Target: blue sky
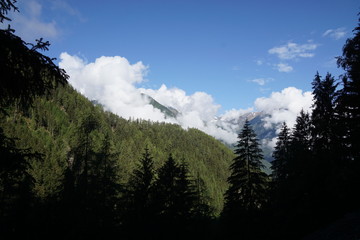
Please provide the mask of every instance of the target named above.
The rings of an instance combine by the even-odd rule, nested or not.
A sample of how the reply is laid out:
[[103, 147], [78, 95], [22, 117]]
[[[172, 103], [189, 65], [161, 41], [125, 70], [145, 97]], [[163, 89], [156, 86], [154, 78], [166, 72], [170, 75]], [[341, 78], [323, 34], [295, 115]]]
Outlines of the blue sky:
[[[291, 126], [300, 110], [312, 111], [311, 82], [317, 70], [324, 77], [328, 71], [336, 77], [343, 72], [337, 68], [335, 57], [341, 55], [344, 43], [358, 23], [359, 0], [305, 0], [301, 1], [285, 0], [262, 1], [258, 0], [241, 1], [229, 0], [110, 0], [103, 1], [79, 0], [20, 0], [18, 4], [21, 13], [12, 13], [12, 26], [25, 41], [32, 42], [41, 37], [51, 42], [49, 56], [58, 58], [57, 63], [69, 73], [71, 84], [88, 98], [97, 100], [110, 110], [126, 118], [131, 117], [178, 123], [185, 128], [194, 127], [225, 141], [233, 143], [236, 139], [236, 126], [229, 124], [243, 113], [251, 111], [261, 111], [269, 114], [264, 120], [264, 127], [278, 126], [285, 121]], [[175, 120], [164, 119], [163, 113], [144, 102], [140, 93], [148, 94], [163, 104], [176, 108], [183, 114]]]
[[[340, 55], [343, 44], [357, 23], [357, 15], [360, 5], [357, 0], [279, 1], [231, 1], [227, 0], [215, 1], [176, 1], [144, 1], [127, 0], [117, 1], [101, 1], [31, 0], [18, 2], [22, 14], [32, 19], [37, 19], [37, 23], [47, 24], [49, 29], [38, 30], [39, 36], [33, 36], [38, 32], [32, 31], [24, 38], [28, 40], [42, 36], [53, 43], [49, 55], [59, 58], [61, 51], [80, 56], [90, 62], [101, 56], [123, 56], [131, 63], [141, 62], [148, 67], [147, 81], [140, 84], [144, 87], [159, 88], [163, 83], [170, 87], [178, 87], [191, 94], [197, 91], [203, 91], [211, 95], [216, 103], [222, 106], [221, 111], [233, 108], [250, 108], [256, 98], [269, 95], [273, 91], [278, 91], [290, 85], [305, 91], [312, 89], [310, 83], [317, 70], [323, 76], [328, 71], [336, 75], [340, 73], [335, 64], [334, 57]], [[34, 2], [41, 6], [41, 10], [33, 10]]]

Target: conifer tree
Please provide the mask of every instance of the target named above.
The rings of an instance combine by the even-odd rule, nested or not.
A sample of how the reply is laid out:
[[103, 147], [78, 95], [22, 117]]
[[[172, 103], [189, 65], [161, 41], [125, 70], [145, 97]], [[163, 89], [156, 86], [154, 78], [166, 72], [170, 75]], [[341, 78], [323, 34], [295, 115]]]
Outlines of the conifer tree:
[[179, 219], [183, 220], [189, 217], [192, 209], [195, 198], [194, 190], [190, 180], [189, 173], [187, 165], [183, 163], [179, 165], [172, 156], [171, 153], [167, 160], [164, 164], [158, 171], [158, 179], [155, 185], [156, 189], [156, 194], [157, 210], [160, 215], [166, 218], [171, 219]]
[[194, 208], [192, 212], [193, 216], [196, 218], [207, 218], [212, 216], [213, 212], [213, 210], [209, 203], [210, 198], [209, 198], [205, 184], [204, 180], [198, 175], [196, 179], [195, 180], [194, 193], [195, 195], [194, 200], [195, 198], [194, 204]]
[[119, 155], [113, 148], [113, 143], [109, 135], [110, 134], [106, 134], [102, 142], [101, 148], [91, 165], [91, 173], [89, 177], [89, 193], [91, 196], [91, 202], [92, 208], [96, 209], [97, 219], [97, 225], [100, 227], [112, 227], [115, 223], [116, 205], [118, 202], [118, 194], [120, 190], [119, 177], [119, 169], [117, 161]]
[[347, 171], [346, 174], [349, 187], [349, 194], [348, 198], [352, 200], [355, 207], [360, 199], [359, 194], [358, 187], [360, 183], [359, 170], [360, 172], [360, 90], [360, 20], [359, 18], [358, 26], [353, 30], [354, 36], [348, 39], [343, 47], [343, 53], [341, 57], [338, 57], [338, 66], [343, 68], [346, 71], [342, 79], [343, 81], [343, 88], [340, 92], [339, 98], [337, 102], [340, 115], [340, 120], [339, 129], [342, 129], [342, 139], [343, 143], [342, 159], [345, 163], [347, 167]]
[[311, 196], [312, 186], [315, 180], [314, 179], [312, 166], [311, 137], [311, 122], [309, 114], [301, 110], [300, 115], [296, 118], [296, 122], [291, 135], [291, 139], [287, 179], [281, 194], [281, 217], [283, 218], [282, 223], [285, 224], [284, 231], [289, 233], [292, 232], [296, 235], [301, 234], [299, 233], [308, 227], [304, 225], [301, 229], [297, 225], [305, 221], [308, 225], [312, 225], [312, 219], [306, 219], [310, 215], [312, 198]]
[[191, 217], [191, 214], [194, 208], [195, 200], [196, 195], [193, 180], [190, 179], [189, 170], [187, 163], [183, 160], [179, 167], [179, 173], [178, 178], [176, 182], [177, 194], [176, 203], [178, 211], [179, 216], [183, 218], [183, 219], [187, 219]]
[[136, 168], [133, 172], [128, 185], [128, 192], [130, 201], [128, 210], [131, 212], [138, 221], [142, 221], [145, 218], [150, 217], [152, 200], [153, 186], [155, 179], [155, 173], [153, 157], [151, 155], [148, 148], [145, 148], [145, 151]]
[[263, 165], [261, 161], [263, 158], [262, 152], [255, 134], [248, 121], [247, 120], [241, 132], [238, 136], [238, 144], [236, 145], [235, 154], [237, 155], [234, 159], [230, 167], [231, 174], [228, 179], [229, 187], [225, 194], [225, 201], [224, 214], [237, 214], [240, 212], [250, 212], [261, 209], [264, 205], [266, 201], [267, 181], [267, 175], [262, 171]]
[[336, 120], [335, 111], [336, 91], [337, 85], [333, 77], [328, 73], [325, 78], [326, 79], [321, 79], [319, 73], [317, 73], [312, 83], [313, 87], [313, 94], [314, 98], [313, 111], [311, 117], [311, 121], [313, 126], [312, 131], [313, 151], [317, 154], [321, 155], [325, 153], [330, 153], [336, 141], [335, 130], [335, 124]]
[[303, 184], [303, 179], [305, 182], [309, 180], [304, 176], [309, 173], [311, 168], [311, 160], [312, 156], [311, 151], [311, 122], [309, 114], [301, 110], [300, 115], [296, 118], [296, 122], [293, 131], [291, 135], [290, 156], [291, 158], [289, 162], [288, 177], [290, 181], [296, 181]]
[[291, 140], [290, 135], [289, 129], [286, 123], [284, 122], [281, 128], [281, 130], [278, 136], [274, 152], [273, 153], [274, 160], [273, 160], [271, 168], [272, 170], [272, 176], [271, 174], [273, 185], [278, 185], [284, 182], [288, 176], [288, 170], [290, 147]]

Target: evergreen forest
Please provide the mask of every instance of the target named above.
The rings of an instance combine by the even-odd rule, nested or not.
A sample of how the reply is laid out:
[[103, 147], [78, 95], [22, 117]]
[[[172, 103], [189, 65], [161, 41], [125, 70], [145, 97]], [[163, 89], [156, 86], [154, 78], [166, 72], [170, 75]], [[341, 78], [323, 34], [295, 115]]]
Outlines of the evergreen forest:
[[[313, 85], [313, 113], [300, 112], [293, 127], [282, 125], [273, 154], [272, 172], [269, 176], [263, 170], [263, 153], [258, 139], [248, 120], [238, 135], [238, 141], [232, 150], [221, 142], [197, 129], [183, 129], [180, 125], [137, 119], [124, 119], [108, 111], [101, 105], [89, 100], [74, 89], [68, 82], [69, 75], [54, 63], [54, 59], [45, 55], [51, 44], [41, 38], [32, 43], [24, 42], [10, 26], [0, 31], [0, 239], [28, 238], [39, 239], [293, 239], [358, 239], [360, 235], [360, 145], [360, 20], [352, 35], [345, 43], [342, 56], [337, 57], [338, 66], [345, 71], [341, 76], [333, 76], [330, 72], [322, 76], [314, 70], [314, 78], [308, 82]], [[14, 0], [0, 0], [0, 22], [6, 23], [12, 20], [7, 15], [12, 11], [19, 11]], [[338, 227], [328, 228], [334, 223], [349, 218], [353, 219]]]

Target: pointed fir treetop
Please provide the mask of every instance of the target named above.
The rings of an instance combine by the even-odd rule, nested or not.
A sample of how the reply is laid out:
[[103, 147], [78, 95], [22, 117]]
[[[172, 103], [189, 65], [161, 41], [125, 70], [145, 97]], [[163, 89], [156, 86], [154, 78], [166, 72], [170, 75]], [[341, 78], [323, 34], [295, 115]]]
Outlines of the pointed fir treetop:
[[274, 181], [281, 181], [285, 179], [287, 174], [286, 172], [287, 164], [288, 159], [289, 155], [291, 140], [290, 134], [290, 130], [285, 122], [282, 125], [281, 130], [278, 136], [274, 152], [273, 153], [274, 160], [273, 160], [271, 168], [273, 170], [272, 175], [273, 182]]
[[261, 209], [266, 201], [266, 196], [267, 175], [261, 170], [263, 166], [262, 162], [263, 158], [262, 152], [255, 133], [247, 120], [242, 130], [239, 135], [239, 140], [234, 153], [237, 155], [230, 166], [231, 175], [228, 178], [229, 188], [225, 194], [225, 202], [224, 213], [232, 215], [234, 212], [245, 211], [252, 211]]

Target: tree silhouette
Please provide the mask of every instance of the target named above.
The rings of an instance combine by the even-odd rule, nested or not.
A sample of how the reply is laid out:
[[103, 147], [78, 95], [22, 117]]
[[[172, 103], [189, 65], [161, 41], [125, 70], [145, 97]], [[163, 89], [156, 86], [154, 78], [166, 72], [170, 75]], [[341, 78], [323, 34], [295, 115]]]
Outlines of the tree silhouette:
[[290, 135], [290, 131], [285, 121], [282, 125], [280, 133], [278, 135], [276, 144], [275, 149], [273, 153], [274, 160], [273, 160], [271, 168], [272, 169], [272, 173], [271, 177], [272, 177], [273, 186], [276, 188], [280, 185], [285, 182], [288, 176], [288, 169], [290, 149], [291, 140]]
[[152, 195], [154, 190], [153, 186], [155, 179], [155, 173], [153, 157], [151, 155], [148, 148], [145, 148], [145, 151], [136, 168], [133, 172], [129, 181], [128, 186], [129, 209], [128, 210], [134, 219], [135, 217], [135, 221], [140, 222], [147, 220], [153, 215], [152, 210]]
[[[37, 44], [29, 44], [25, 42], [19, 37], [14, 34], [15, 31], [9, 27], [6, 29], [0, 29], [0, 74], [1, 78], [0, 85], [0, 120], [3, 121], [8, 115], [9, 109], [14, 108], [26, 115], [35, 98], [36, 97], [51, 92], [57, 85], [67, 83], [67, 76], [64, 71], [54, 64], [52, 59], [40, 53], [39, 51], [48, 50], [49, 42], [45, 42], [41, 39], [37, 40]], [[8, 233], [13, 237], [30, 230], [35, 221], [35, 214], [29, 215], [29, 210], [34, 206], [33, 189], [34, 180], [29, 173], [31, 162], [34, 159], [40, 159], [40, 154], [36, 153], [29, 148], [23, 149], [17, 147], [16, 144], [17, 139], [6, 135], [2, 125], [0, 128], [0, 203], [0, 234], [3, 236]], [[0, 22], [11, 21], [7, 14], [11, 11], [18, 11], [14, 0], [0, 0]]]
[[235, 154], [237, 155], [230, 167], [231, 174], [228, 179], [229, 187], [225, 194], [225, 205], [224, 210], [225, 214], [238, 214], [242, 212], [250, 212], [258, 210], [262, 208], [266, 202], [267, 180], [267, 175], [262, 171], [263, 165], [261, 161], [263, 158], [262, 152], [255, 134], [248, 121], [247, 120], [241, 132], [238, 136], [239, 141], [236, 147]]
[[358, 187], [360, 184], [360, 177], [359, 173], [360, 169], [360, 91], [360, 20], [359, 18], [358, 26], [353, 30], [354, 36], [348, 39], [343, 47], [343, 52], [342, 56], [338, 57], [338, 66], [343, 68], [346, 71], [342, 78], [343, 82], [343, 88], [340, 93], [337, 103], [340, 117], [339, 129], [342, 130], [342, 143], [343, 141], [342, 161], [347, 165], [347, 171], [343, 173], [346, 174], [347, 190], [346, 194], [348, 199], [347, 206], [351, 206], [350, 209], [354, 208], [360, 200], [359, 195]]
[[333, 77], [328, 73], [323, 81], [318, 73], [317, 73], [312, 83], [313, 87], [313, 94], [314, 98], [313, 111], [311, 116], [311, 120], [313, 127], [312, 132], [313, 149], [316, 155], [318, 152], [320, 156], [326, 152], [330, 152], [336, 141], [334, 132], [336, 121], [335, 117], [335, 112], [336, 90], [337, 86]]

